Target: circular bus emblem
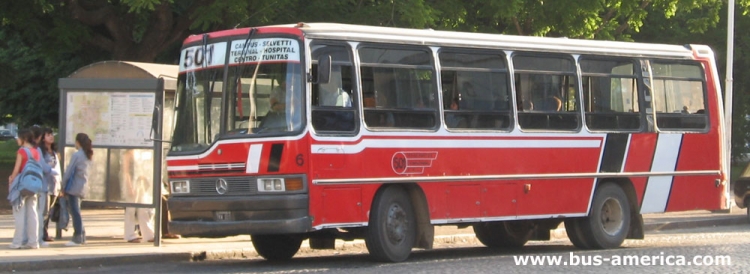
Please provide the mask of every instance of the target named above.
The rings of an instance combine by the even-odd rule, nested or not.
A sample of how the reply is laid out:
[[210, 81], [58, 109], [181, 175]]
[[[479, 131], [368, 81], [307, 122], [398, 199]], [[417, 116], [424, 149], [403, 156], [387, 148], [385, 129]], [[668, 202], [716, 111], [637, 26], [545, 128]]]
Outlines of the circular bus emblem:
[[217, 193], [221, 195], [225, 194], [228, 190], [229, 189], [227, 180], [222, 179], [218, 179], [216, 182], [216, 189]]
[[407, 166], [406, 167], [406, 162], [407, 160], [405, 154], [401, 152], [398, 152], [393, 155], [392, 160], [392, 167], [395, 173], [399, 174], [403, 174], [406, 170]]

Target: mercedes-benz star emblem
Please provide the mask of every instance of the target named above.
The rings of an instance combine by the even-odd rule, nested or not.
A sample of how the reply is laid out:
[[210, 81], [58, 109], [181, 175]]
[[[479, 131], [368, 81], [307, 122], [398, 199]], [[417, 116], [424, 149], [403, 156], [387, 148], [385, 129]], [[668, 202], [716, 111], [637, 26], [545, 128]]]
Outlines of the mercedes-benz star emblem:
[[217, 193], [221, 195], [225, 194], [228, 190], [229, 188], [227, 181], [223, 179], [218, 179], [216, 182], [216, 189]]

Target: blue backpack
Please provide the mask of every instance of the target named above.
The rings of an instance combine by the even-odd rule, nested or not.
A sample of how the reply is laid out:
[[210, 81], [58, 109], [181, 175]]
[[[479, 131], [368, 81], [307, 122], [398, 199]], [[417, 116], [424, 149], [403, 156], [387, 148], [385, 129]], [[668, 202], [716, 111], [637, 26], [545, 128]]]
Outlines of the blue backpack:
[[24, 148], [28, 159], [23, 169], [18, 176], [17, 182], [19, 183], [18, 189], [20, 190], [22, 196], [30, 196], [42, 192], [43, 188], [43, 170], [40, 163], [35, 159], [33, 157], [30, 150], [28, 148]]

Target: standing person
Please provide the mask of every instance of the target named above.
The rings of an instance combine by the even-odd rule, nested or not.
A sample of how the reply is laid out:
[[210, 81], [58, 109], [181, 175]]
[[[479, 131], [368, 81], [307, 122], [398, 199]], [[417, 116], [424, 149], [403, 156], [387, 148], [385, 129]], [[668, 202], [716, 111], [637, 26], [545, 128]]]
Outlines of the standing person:
[[81, 212], [81, 201], [85, 195], [85, 189], [88, 179], [88, 171], [93, 154], [92, 142], [88, 135], [84, 133], [77, 133], [75, 140], [75, 146], [77, 150], [72, 156], [63, 176], [62, 196], [66, 197], [70, 214], [73, 221], [74, 232], [73, 239], [69, 242], [65, 246], [79, 246], [85, 243], [85, 232], [82, 221]]
[[[143, 176], [137, 176], [136, 171], [136, 162], [141, 159], [136, 159], [136, 151], [131, 149], [124, 152], [120, 159], [121, 175], [123, 179], [122, 183], [127, 187], [127, 202], [148, 204], [152, 202], [153, 198], [149, 180]], [[140, 243], [141, 241], [135, 231], [136, 224], [138, 224], [141, 233], [144, 239], [150, 242], [154, 242], [153, 218], [155, 211], [153, 208], [142, 208], [126, 207], [124, 218], [124, 240], [130, 243]]]
[[[59, 155], [57, 153], [57, 147], [55, 143], [55, 137], [51, 128], [44, 128], [43, 133], [39, 147], [41, 148], [43, 160], [51, 168], [51, 172], [44, 177], [47, 184], [47, 190], [49, 194], [48, 198], [45, 202], [44, 212], [39, 212], [40, 217], [40, 244], [45, 247], [47, 242], [55, 241], [48, 235], [49, 213], [49, 209], [51, 205], [54, 205], [60, 193], [61, 183]], [[42, 199], [40, 197], [39, 201], [41, 210]]]
[[[48, 239], [46, 232], [46, 226], [41, 225], [45, 222], [45, 218], [48, 214], [50, 204], [50, 200], [48, 194], [49, 182], [46, 178], [50, 176], [60, 175], [59, 170], [55, 171], [52, 168], [48, 163], [47, 158], [40, 162], [43, 172], [43, 179], [42, 192], [37, 194], [37, 210], [39, 222], [40, 238], [39, 243], [42, 247], [49, 246], [44, 239]], [[45, 128], [35, 126], [31, 128], [34, 138], [34, 146], [40, 155], [44, 156], [43, 146], [45, 133]], [[28, 240], [24, 239], [24, 243]], [[48, 130], [52, 133], [51, 129]]]
[[[18, 151], [14, 168], [9, 178], [9, 198], [13, 207], [13, 213], [15, 224], [15, 230], [13, 240], [10, 246], [11, 249], [38, 249], [39, 247], [37, 202], [37, 194], [29, 195], [22, 195], [19, 186], [20, 182], [16, 180], [18, 176], [31, 158], [37, 161], [41, 161], [41, 156], [34, 147], [34, 140], [33, 133], [27, 129], [23, 129], [19, 131], [16, 141], [20, 147]], [[23, 245], [24, 239], [27, 239], [27, 243]]]

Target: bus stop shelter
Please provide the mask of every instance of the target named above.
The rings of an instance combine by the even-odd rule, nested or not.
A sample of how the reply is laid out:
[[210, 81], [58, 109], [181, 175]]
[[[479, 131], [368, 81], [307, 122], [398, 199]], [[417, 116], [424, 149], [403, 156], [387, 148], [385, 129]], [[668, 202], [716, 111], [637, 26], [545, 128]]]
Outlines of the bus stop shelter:
[[177, 82], [178, 66], [120, 61], [103, 61], [80, 68], [68, 77], [59, 79], [58, 85], [60, 90], [59, 151], [64, 169], [75, 150], [75, 138], [78, 133], [86, 133], [92, 140], [94, 154], [89, 171], [88, 191], [85, 202], [106, 206], [155, 208], [155, 244], [160, 243], [160, 206], [163, 184], [166, 175], [164, 162], [168, 143], [160, 141], [171, 137], [172, 116]]

